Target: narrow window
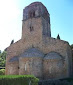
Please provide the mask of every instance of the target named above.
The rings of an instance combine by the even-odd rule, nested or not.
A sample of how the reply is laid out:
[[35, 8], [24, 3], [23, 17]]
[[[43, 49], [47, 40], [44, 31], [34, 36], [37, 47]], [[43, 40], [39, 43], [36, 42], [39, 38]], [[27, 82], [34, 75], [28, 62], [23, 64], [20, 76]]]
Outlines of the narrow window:
[[18, 68], [19, 69], [20, 69], [19, 65]]
[[25, 72], [27, 69], [27, 63], [25, 63]]
[[35, 17], [35, 10], [33, 13], [33, 17]]
[[34, 30], [33, 27], [30, 26], [30, 32]]

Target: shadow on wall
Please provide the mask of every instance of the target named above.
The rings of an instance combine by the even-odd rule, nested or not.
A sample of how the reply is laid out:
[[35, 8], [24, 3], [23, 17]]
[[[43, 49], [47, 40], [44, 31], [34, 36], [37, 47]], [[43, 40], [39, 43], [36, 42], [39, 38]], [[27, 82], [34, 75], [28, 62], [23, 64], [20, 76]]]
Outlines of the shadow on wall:
[[38, 85], [73, 85], [73, 79], [69, 79], [71, 78], [64, 80], [65, 79], [59, 80], [61, 79], [55, 80], [49, 80], [39, 81]]

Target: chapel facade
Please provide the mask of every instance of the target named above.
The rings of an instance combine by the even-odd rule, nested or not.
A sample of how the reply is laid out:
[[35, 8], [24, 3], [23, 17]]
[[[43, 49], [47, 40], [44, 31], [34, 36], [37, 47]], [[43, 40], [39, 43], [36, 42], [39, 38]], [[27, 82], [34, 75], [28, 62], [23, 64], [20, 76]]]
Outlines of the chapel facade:
[[68, 77], [72, 75], [72, 55], [69, 43], [65, 41], [59, 39], [53, 38], [51, 36], [50, 19], [50, 15], [47, 10], [45, 6], [40, 2], [36, 2], [32, 3], [23, 9], [23, 13], [22, 28], [22, 36], [20, 40], [15, 43], [11, 44], [7, 49], [6, 66], [6, 75], [33, 75], [40, 79], [54, 79]]

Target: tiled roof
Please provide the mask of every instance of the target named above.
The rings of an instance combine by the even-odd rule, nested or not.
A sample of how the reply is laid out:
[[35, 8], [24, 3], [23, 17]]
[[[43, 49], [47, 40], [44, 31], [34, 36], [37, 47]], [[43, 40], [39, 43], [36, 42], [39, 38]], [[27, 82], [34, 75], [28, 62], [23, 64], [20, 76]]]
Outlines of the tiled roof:
[[43, 57], [44, 55], [41, 51], [36, 48], [30, 48], [28, 49], [21, 54], [20, 57]]
[[19, 57], [17, 56], [15, 56], [8, 61], [10, 62], [19, 61]]
[[45, 59], [62, 59], [63, 58], [59, 53], [55, 52], [51, 52], [47, 54], [44, 58]]

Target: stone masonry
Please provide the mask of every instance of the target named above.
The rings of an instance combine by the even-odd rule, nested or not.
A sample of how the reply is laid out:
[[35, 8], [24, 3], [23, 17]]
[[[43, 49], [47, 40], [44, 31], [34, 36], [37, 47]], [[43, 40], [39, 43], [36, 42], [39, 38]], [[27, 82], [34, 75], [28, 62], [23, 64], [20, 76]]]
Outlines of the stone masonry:
[[50, 20], [50, 15], [47, 10], [45, 6], [40, 2], [36, 2], [32, 3], [23, 9], [23, 13], [22, 28], [22, 36], [20, 40], [15, 43], [11, 44], [7, 49], [6, 66], [6, 75], [25, 75], [25, 74], [29, 75], [33, 75], [39, 78], [40, 79], [56, 79], [61, 78], [68, 77], [72, 75], [72, 55], [70, 47], [68, 43], [68, 42], [62, 40], [56, 39], [51, 37]]

